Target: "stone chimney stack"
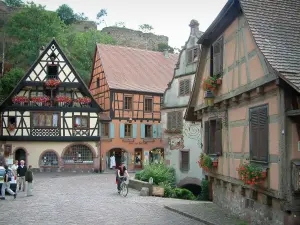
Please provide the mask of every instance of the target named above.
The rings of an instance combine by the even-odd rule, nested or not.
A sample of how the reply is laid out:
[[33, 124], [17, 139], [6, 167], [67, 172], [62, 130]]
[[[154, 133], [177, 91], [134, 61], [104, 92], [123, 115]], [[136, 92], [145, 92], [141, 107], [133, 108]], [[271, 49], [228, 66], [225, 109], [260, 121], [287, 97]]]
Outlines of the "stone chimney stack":
[[191, 28], [191, 36], [197, 36], [197, 35], [199, 32], [199, 22], [196, 20], [192, 19], [189, 25]]
[[39, 50], [39, 55], [41, 55], [45, 49], [45, 47], [43, 45]]
[[168, 49], [165, 49], [163, 53], [165, 58], [169, 58], [169, 54]]

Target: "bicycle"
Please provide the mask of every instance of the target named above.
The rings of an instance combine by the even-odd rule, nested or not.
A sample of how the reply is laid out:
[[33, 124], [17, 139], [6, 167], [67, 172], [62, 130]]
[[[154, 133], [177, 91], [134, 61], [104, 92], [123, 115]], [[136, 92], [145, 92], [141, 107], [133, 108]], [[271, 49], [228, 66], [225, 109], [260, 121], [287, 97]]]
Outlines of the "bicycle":
[[126, 197], [128, 193], [128, 186], [125, 182], [127, 179], [128, 178], [124, 176], [120, 176], [119, 179], [121, 183], [120, 186], [120, 190], [118, 190], [118, 193], [122, 195], [124, 197]]

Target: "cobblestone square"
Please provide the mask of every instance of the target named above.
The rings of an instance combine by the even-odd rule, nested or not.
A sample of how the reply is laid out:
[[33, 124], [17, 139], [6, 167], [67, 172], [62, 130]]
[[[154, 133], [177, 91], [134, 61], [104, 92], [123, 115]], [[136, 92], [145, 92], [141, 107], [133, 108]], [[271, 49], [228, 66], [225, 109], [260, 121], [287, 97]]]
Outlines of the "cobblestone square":
[[35, 177], [33, 193], [35, 195], [31, 197], [26, 197], [24, 192], [19, 192], [16, 200], [8, 195], [5, 201], [0, 201], [0, 224], [10, 225], [14, 224], [31, 225], [86, 224], [124, 225], [143, 224], [176, 225], [201, 225], [201, 223], [165, 209], [163, 205], [167, 203], [179, 203], [183, 200], [158, 198], [154, 197], [143, 197], [139, 196], [137, 191], [130, 189], [127, 197], [125, 198], [116, 193], [115, 174], [96, 174], [84, 175], [56, 174], [46, 173], [44, 174], [37, 174]]

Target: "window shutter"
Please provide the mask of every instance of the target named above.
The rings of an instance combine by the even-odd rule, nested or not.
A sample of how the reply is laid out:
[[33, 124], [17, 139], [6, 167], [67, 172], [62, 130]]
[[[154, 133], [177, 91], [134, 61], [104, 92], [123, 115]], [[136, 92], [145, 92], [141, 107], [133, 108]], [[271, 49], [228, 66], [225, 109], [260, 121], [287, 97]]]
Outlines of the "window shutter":
[[110, 131], [110, 138], [114, 138], [114, 123], [110, 122], [109, 133]]
[[156, 124], [153, 124], [152, 127], [152, 134], [153, 132], [152, 136], [153, 138], [157, 138], [157, 131], [156, 127], [157, 129]]
[[223, 154], [222, 153], [222, 119], [218, 119], [216, 122], [216, 126], [215, 139], [215, 153]]
[[223, 37], [222, 37], [219, 42], [220, 44], [220, 52], [219, 59], [220, 57], [219, 62], [219, 73], [223, 72], [223, 46], [224, 48], [223, 43]]
[[189, 152], [187, 151], [181, 151], [181, 170], [186, 171], [190, 170], [189, 169]]
[[161, 138], [161, 124], [158, 124], [157, 127], [157, 138]]
[[185, 84], [184, 91], [185, 89], [185, 93], [187, 96], [190, 92], [190, 79], [186, 79], [185, 82], [184, 86]]
[[209, 145], [209, 121], [205, 121], [204, 128], [204, 132], [205, 130], [204, 135], [204, 151], [207, 155], [208, 151]]
[[169, 131], [172, 127], [172, 112], [168, 112], [167, 115], [167, 128]]
[[254, 160], [258, 160], [258, 154], [260, 141], [259, 130], [259, 117], [258, 110], [254, 110], [256, 109], [252, 110], [251, 109], [250, 118], [250, 149], [251, 159]]
[[141, 138], [144, 139], [145, 137], [145, 124], [141, 124], [141, 128], [140, 126], [141, 130]]
[[125, 136], [125, 125], [122, 123], [120, 123], [120, 138], [124, 138]]
[[137, 124], [133, 124], [132, 127], [133, 131], [132, 132], [132, 138], [137, 138]]
[[176, 128], [181, 130], [183, 125], [182, 111], [178, 111], [174, 113], [176, 113]]
[[185, 94], [185, 87], [184, 82], [185, 84], [184, 80], [181, 80], [179, 83], [179, 95], [181, 96]]
[[258, 110], [259, 117], [259, 149], [257, 153], [258, 153], [258, 160], [261, 161], [267, 162], [268, 160], [268, 149], [269, 131], [268, 114], [267, 107], [263, 107]]

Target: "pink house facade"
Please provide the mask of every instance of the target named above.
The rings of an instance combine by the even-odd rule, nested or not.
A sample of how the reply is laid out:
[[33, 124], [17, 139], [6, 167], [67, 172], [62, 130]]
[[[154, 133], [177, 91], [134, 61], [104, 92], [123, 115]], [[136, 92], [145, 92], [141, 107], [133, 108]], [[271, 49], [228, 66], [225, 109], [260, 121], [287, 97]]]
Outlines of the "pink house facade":
[[[202, 48], [191, 97], [185, 117], [186, 121], [201, 121], [203, 126], [203, 136], [204, 156], [213, 161], [205, 173], [210, 182], [212, 199], [218, 205], [247, 220], [252, 224], [299, 224], [300, 210], [300, 176], [300, 151], [299, 147], [300, 135], [299, 116], [300, 118], [299, 84], [297, 78], [300, 78], [300, 48], [298, 40], [299, 27], [293, 24], [299, 24], [300, 17], [297, 13], [292, 18], [288, 16], [300, 5], [297, 1], [283, 2], [280, 6], [272, 1], [263, 1], [229, 0], [216, 19], [198, 41]], [[207, 166], [200, 160], [199, 166]], [[245, 176], [245, 170], [251, 174]], [[284, 35], [289, 32], [289, 36]]]

